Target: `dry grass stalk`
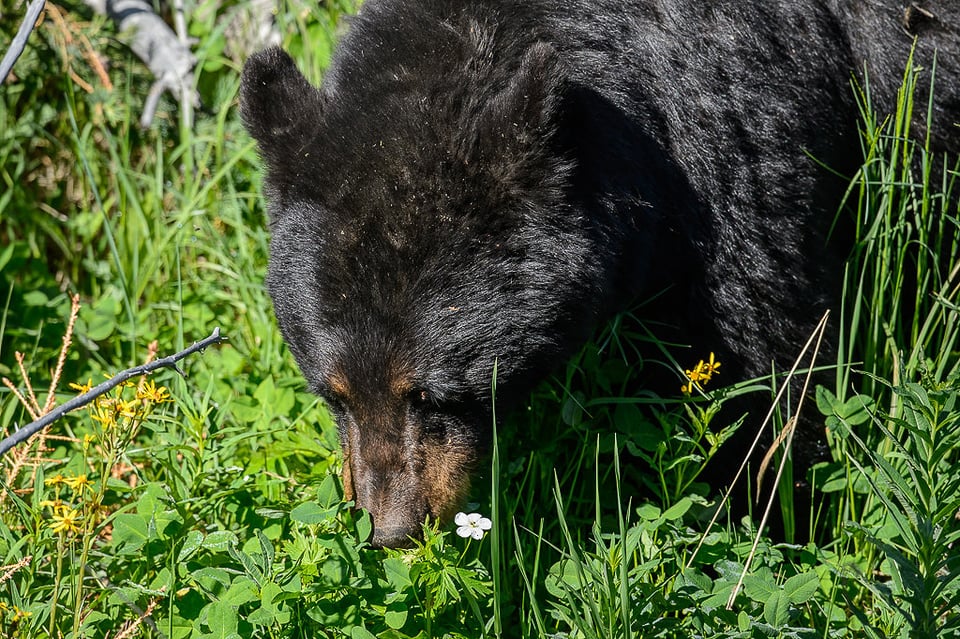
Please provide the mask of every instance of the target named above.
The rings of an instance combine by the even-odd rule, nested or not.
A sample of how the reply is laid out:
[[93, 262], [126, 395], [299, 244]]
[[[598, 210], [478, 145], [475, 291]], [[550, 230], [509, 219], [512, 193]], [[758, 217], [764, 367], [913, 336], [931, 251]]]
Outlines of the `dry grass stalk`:
[[[54, 408], [56, 391], [59, 384], [66, 358], [71, 344], [76, 321], [80, 308], [79, 294], [71, 297], [71, 310], [56, 366], [52, 373], [51, 380], [44, 406], [40, 406], [23, 362], [25, 357], [17, 351], [16, 357], [23, 383], [27, 390], [26, 396], [17, 389], [11, 380], [3, 378], [3, 383], [10, 388], [28, 413], [35, 420], [50, 412]], [[26, 466], [32, 467], [31, 480], [32, 485], [38, 465], [45, 462], [58, 461], [42, 457], [47, 450], [48, 429], [43, 429], [19, 448], [12, 451], [10, 456], [11, 462], [5, 476], [5, 485], [0, 494], [0, 505], [7, 499], [7, 486], [12, 486]]]
[[68, 51], [68, 47], [74, 44], [75, 33], [77, 35], [82, 52], [83, 57], [98, 78], [102, 86], [108, 91], [113, 91], [113, 85], [103, 64], [89, 40], [83, 33], [76, 23], [68, 25], [63, 13], [56, 5], [49, 3], [45, 6], [47, 13], [59, 32], [57, 40], [62, 43], [61, 50], [64, 61], [64, 70], [70, 75], [71, 79], [87, 93], [94, 93], [94, 87], [79, 76], [72, 67], [71, 63], [72, 57]]
[[[713, 526], [729, 501], [732, 491], [739, 481], [759, 444], [767, 427], [772, 421], [773, 413], [780, 402], [808, 351], [814, 346], [811, 361], [815, 363], [830, 311], [827, 311], [811, 334], [788, 373], [769, 410], [757, 431], [756, 435], [730, 485], [726, 490], [698, 544], [687, 561], [684, 569], [688, 568], [694, 560]], [[777, 444], [785, 443], [785, 450], [775, 482], [775, 487], [779, 484], [786, 458], [792, 444], [793, 427], [789, 423], [784, 430], [785, 435], [781, 438], [777, 437]], [[760, 536], [769, 514], [776, 491], [772, 490], [749, 558], [745, 566], [744, 574], [749, 567]], [[813, 364], [811, 363], [798, 406], [795, 415], [799, 415], [803, 396], [806, 392], [809, 376], [813, 369]], [[732, 592], [728, 604], [729, 609], [740, 588], [739, 584]]]
[[3, 566], [0, 566], [0, 584], [2, 584], [11, 578], [18, 571], [29, 564], [32, 559], [32, 555], [27, 555], [16, 563]]
[[160, 598], [154, 598], [149, 603], [146, 609], [135, 619], [126, 621], [120, 630], [118, 634], [114, 635], [114, 639], [129, 639], [134, 636], [138, 629], [142, 624], [144, 620], [151, 616], [152, 612], [159, 603]]

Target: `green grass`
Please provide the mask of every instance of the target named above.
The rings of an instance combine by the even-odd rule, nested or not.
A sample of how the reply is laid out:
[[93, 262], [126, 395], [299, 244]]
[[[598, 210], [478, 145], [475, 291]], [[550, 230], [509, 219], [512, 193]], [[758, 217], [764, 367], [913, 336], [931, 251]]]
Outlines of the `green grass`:
[[[0, 98], [0, 372], [25, 391], [14, 353], [19, 350], [42, 403], [76, 294], [82, 305], [55, 396], [61, 403], [75, 394], [68, 383], [84, 384], [145, 360], [155, 340], [160, 355], [172, 353], [219, 326], [230, 342], [184, 362], [186, 376], [157, 373], [172, 402], [131, 385], [56, 424], [47, 437], [0, 459], [0, 635], [12, 637], [384, 637], [956, 637], [958, 630], [958, 450], [956, 161], [907, 140], [911, 112], [929, 109], [929, 96], [916, 94], [916, 73], [908, 66], [897, 113], [874, 113], [867, 85], [860, 88], [864, 166], [851, 182], [846, 208], [857, 213], [856, 249], [848, 262], [836, 385], [816, 389], [816, 404], [829, 428], [833, 461], [816, 468], [816, 544], [775, 544], [748, 521], [723, 523], [705, 532], [717, 498], [699, 480], [700, 468], [724, 441], [717, 411], [725, 398], [770, 384], [762, 379], [720, 389], [712, 381], [699, 401], [654, 397], [630, 392], [630, 375], [655, 338], [630, 314], [616, 318], [555, 378], [538, 387], [525, 410], [498, 416], [493, 459], [476, 483], [477, 508], [494, 519], [491, 535], [467, 543], [449, 525], [426, 524], [423, 545], [402, 552], [370, 549], [370, 519], [343, 503], [335, 427], [320, 402], [308, 393], [279, 335], [263, 285], [268, 243], [258, 159], [235, 111], [240, 62], [228, 57], [224, 23], [234, 8], [188, 16], [190, 33], [197, 38], [197, 81], [203, 104], [191, 129], [183, 125], [175, 102], [164, 100], [152, 131], [135, 128], [150, 79], [102, 21], [65, 13], [72, 40], [50, 19], [41, 25]], [[322, 4], [284, 3], [277, 15], [287, 45], [316, 82], [329, 58], [340, 16], [355, 7], [346, 0]], [[0, 387], [0, 430], [31, 419], [7, 387]], [[86, 43], [111, 58], [112, 89], [104, 88], [81, 54]], [[12, 33], [18, 16], [3, 14], [0, 32]]]

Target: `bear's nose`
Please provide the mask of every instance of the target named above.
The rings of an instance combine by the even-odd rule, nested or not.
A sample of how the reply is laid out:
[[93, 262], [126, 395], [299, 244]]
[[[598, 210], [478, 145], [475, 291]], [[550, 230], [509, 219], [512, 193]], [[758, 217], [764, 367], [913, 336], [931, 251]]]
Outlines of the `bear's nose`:
[[371, 540], [371, 545], [376, 548], [402, 548], [412, 546], [412, 538], [418, 537], [421, 529], [407, 526], [395, 525], [387, 525], [379, 526], [374, 523], [374, 528]]

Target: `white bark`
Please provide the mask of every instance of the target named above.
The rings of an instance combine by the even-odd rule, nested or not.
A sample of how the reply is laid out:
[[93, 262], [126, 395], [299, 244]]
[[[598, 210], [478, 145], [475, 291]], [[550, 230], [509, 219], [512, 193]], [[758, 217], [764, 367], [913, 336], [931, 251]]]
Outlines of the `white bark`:
[[107, 15], [114, 21], [121, 36], [128, 35], [130, 48], [147, 66], [155, 77], [155, 81], [148, 95], [140, 121], [141, 127], [150, 127], [161, 94], [168, 89], [174, 95], [184, 109], [188, 126], [192, 125], [192, 109], [199, 106], [199, 96], [194, 87], [193, 68], [197, 62], [185, 41], [179, 38], [163, 20], [153, 12], [152, 5], [144, 0], [85, 0], [86, 4], [96, 11]]

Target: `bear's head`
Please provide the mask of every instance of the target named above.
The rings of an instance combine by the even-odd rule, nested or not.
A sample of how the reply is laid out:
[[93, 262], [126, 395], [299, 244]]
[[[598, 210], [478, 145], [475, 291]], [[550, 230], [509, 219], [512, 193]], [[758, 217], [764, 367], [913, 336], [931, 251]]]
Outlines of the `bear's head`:
[[312, 390], [323, 397], [337, 421], [344, 454], [344, 483], [347, 495], [373, 515], [375, 545], [399, 545], [418, 535], [424, 517], [449, 518], [463, 503], [471, 477], [490, 442], [495, 364], [498, 407], [514, 402], [587, 336], [597, 317], [595, 252], [569, 191], [570, 160], [557, 149], [554, 124], [562, 80], [551, 46], [537, 42], [516, 53], [512, 62], [495, 59], [481, 33], [432, 42], [432, 48], [398, 57], [385, 41], [343, 43], [321, 87], [312, 87], [285, 52], [274, 48], [251, 56], [243, 72], [240, 101], [243, 120], [257, 142], [266, 167], [265, 183], [272, 233], [268, 285], [282, 332]]

